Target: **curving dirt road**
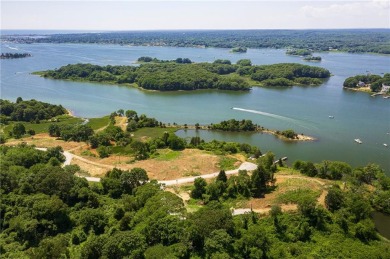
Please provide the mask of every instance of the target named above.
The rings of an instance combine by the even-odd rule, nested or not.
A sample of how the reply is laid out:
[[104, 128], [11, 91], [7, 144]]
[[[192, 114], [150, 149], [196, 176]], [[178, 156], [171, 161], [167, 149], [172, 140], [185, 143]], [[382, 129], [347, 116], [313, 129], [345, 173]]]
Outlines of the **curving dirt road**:
[[[200, 177], [206, 179], [215, 178], [219, 173], [220, 172], [217, 172], [213, 173], [199, 176], [182, 178], [172, 180], [162, 181], [158, 181], [158, 182], [167, 186], [177, 185], [178, 184], [191, 183], [195, 181], [195, 179]], [[243, 162], [238, 169], [230, 170], [226, 171], [227, 176], [228, 175], [237, 174], [239, 170], [246, 170], [251, 171], [255, 169], [256, 169], [257, 165], [253, 163], [247, 162]], [[100, 182], [101, 178], [95, 177], [85, 177], [88, 181], [95, 182]], [[81, 157], [80, 157], [73, 155], [74, 156], [81, 160], [94, 164], [101, 166], [103, 165], [96, 163], [95, 163]], [[109, 167], [111, 166], [104, 165], [103, 166]]]

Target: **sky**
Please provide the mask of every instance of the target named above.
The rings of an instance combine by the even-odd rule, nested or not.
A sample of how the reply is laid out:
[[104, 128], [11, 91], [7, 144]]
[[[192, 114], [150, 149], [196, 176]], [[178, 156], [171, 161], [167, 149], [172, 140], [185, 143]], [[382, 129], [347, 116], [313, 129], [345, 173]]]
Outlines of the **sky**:
[[322, 1], [280, 0], [268, 1], [264, 0], [234, 1], [224, 1], [220, 0], [210, 1], [203, 0], [193, 1], [186, 0], [174, 1], [145, 1], [77, 0], [62, 1], [56, 0], [37, 1], [31, 0], [24, 1], [14, 0], [0, 0], [1, 24], [1, 30], [33, 29], [38, 30], [101, 30], [105, 31], [122, 30], [168, 30], [191, 29], [322, 29], [355, 28], [390, 28], [390, 0], [336, 1]]

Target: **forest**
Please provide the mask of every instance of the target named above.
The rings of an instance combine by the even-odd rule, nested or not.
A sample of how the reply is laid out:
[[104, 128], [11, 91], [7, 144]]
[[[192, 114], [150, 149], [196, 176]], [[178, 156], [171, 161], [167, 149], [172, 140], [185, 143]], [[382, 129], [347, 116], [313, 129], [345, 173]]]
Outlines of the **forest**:
[[24, 101], [21, 97], [18, 97], [15, 103], [7, 100], [0, 99], [0, 123], [5, 124], [9, 121], [19, 121], [32, 122], [39, 123], [40, 120], [47, 120], [57, 116], [62, 115], [67, 113], [66, 109], [60, 105], [55, 105], [38, 101], [33, 99]]
[[140, 66], [101, 66], [89, 64], [79, 64], [67, 65], [55, 70], [44, 71], [34, 73], [47, 78], [97, 82], [120, 84], [134, 84], [143, 89], [164, 91], [185, 90], [212, 89], [242, 91], [248, 91], [251, 87], [248, 81], [253, 80], [252, 84], [259, 84], [260, 86], [283, 87], [297, 85], [320, 85], [324, 80], [330, 76], [330, 72], [323, 68], [292, 63], [285, 63], [270, 65], [262, 65], [258, 66], [252, 65], [250, 60], [246, 59], [239, 60], [236, 64], [231, 64], [230, 60], [217, 60], [212, 63], [193, 63], [187, 58], [181, 58], [171, 61], [163, 61], [149, 57], [140, 57], [138, 60], [142, 62]]
[[348, 88], [359, 88], [363, 86], [369, 87], [372, 92], [380, 92], [382, 89], [382, 84], [389, 86], [390, 84], [390, 73], [387, 73], [382, 76], [373, 74], [362, 75], [358, 75], [346, 78], [343, 84], [343, 87]]
[[11, 42], [28, 43], [87, 43], [108, 44], [162, 46], [185, 47], [211, 47], [232, 49], [238, 46], [249, 48], [281, 48], [310, 49], [314, 51], [341, 51], [355, 53], [369, 52], [383, 54], [390, 54], [390, 35], [387, 29], [340, 29], [338, 30], [207, 30], [199, 31], [195, 30], [189, 31], [137, 31], [119, 32], [91, 33], [63, 34], [47, 35], [44, 37], [25, 37], [8, 35], [2, 35], [1, 39]]
[[232, 200], [254, 197], [260, 198], [277, 187], [272, 179], [281, 168], [274, 164], [272, 153], [258, 159], [258, 168], [252, 172], [240, 171], [238, 175], [227, 177], [223, 170], [211, 183], [198, 177], [191, 189], [191, 196], [194, 202], [201, 202], [202, 207], [193, 212], [188, 212], [181, 199], [173, 193], [167, 191], [156, 181], [149, 179], [145, 170], [141, 168], [126, 170], [110, 169], [100, 183], [91, 183], [77, 176], [81, 169], [74, 165], [60, 166], [64, 159], [60, 148], [52, 148], [45, 151], [38, 150], [31, 146], [22, 144], [14, 147], [0, 146], [0, 175], [2, 183], [1, 216], [0, 250], [3, 258], [295, 258], [307, 257], [344, 258], [387, 258], [390, 253], [390, 244], [378, 235], [370, 217], [372, 210], [389, 211], [390, 180], [379, 167], [374, 165], [353, 169], [345, 163], [327, 162], [317, 166], [309, 162], [298, 162], [294, 165], [305, 173], [310, 172], [307, 168], [320, 169], [324, 177], [340, 174], [347, 180], [343, 189], [336, 182], [329, 189], [325, 201], [326, 207], [318, 206], [312, 195], [302, 195], [295, 198], [299, 209], [295, 212], [283, 212], [279, 205], [273, 205], [269, 215], [263, 216], [253, 213], [233, 216], [228, 206]]
[[[387, 258], [390, 253], [389, 241], [378, 235], [371, 217], [373, 210], [390, 214], [390, 179], [379, 166], [374, 164], [353, 168], [345, 162], [335, 161], [326, 161], [316, 164], [309, 161], [295, 161], [292, 168], [288, 168], [270, 152], [262, 154], [258, 148], [247, 144], [216, 141], [207, 142], [195, 136], [188, 142], [167, 131], [165, 124], [132, 110], [117, 110], [108, 117], [109, 125], [98, 131], [94, 131], [91, 126], [80, 123], [61, 124], [54, 117], [46, 131], [59, 141], [83, 141], [103, 157], [110, 155], [107, 150], [124, 152], [128, 148], [135, 159], [145, 160], [164, 149], [179, 150], [189, 148], [200, 149], [222, 155], [240, 153], [247, 157], [252, 156], [257, 167], [252, 173], [242, 169], [238, 174], [228, 176], [222, 169], [216, 178], [208, 181], [198, 178], [186, 188], [190, 193], [190, 204], [196, 204], [196, 210], [190, 209], [176, 193], [165, 191], [166, 187], [151, 179], [143, 168], [137, 167], [127, 170], [115, 168], [108, 170], [100, 182], [89, 182], [78, 175], [89, 175], [77, 165], [61, 165], [66, 160], [61, 146], [48, 148], [44, 151], [23, 143], [14, 146], [0, 145], [0, 191], [1, 195], [0, 212], [0, 253], [3, 258], [208, 258], [300, 258], [305, 257], [346, 258]], [[288, 191], [280, 202], [272, 205], [269, 214], [258, 214], [252, 211], [241, 215], [233, 215], [230, 207], [234, 204], [252, 199], [262, 199], [279, 188], [275, 178], [285, 170], [294, 170], [295, 175], [300, 174], [307, 177], [327, 180], [325, 207], [317, 204], [315, 191]], [[165, 131], [160, 136], [141, 141], [135, 139], [129, 134], [145, 128], [150, 129], [161, 126]], [[249, 121], [232, 120], [219, 123], [225, 127], [236, 127], [250, 130], [254, 125]], [[114, 124], [116, 117], [125, 117], [129, 121], [126, 132]], [[297, 211], [284, 212], [280, 205], [289, 202], [297, 205]], [[26, 101], [18, 98], [16, 104], [8, 102], [9, 107]], [[40, 105], [31, 105], [35, 110], [40, 109]], [[13, 120], [14, 127], [22, 122]], [[33, 123], [23, 122], [26, 126]]]

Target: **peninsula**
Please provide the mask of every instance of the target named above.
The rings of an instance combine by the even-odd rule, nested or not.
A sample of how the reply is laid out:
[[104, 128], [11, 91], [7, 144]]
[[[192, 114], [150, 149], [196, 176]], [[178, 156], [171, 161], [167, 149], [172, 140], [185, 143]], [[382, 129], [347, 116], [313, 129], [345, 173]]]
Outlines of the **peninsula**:
[[344, 81], [343, 86], [346, 90], [347, 89], [358, 91], [372, 93], [374, 97], [375, 95], [379, 95], [390, 96], [390, 73], [387, 73], [382, 76], [373, 74], [362, 75], [358, 75], [351, 77], [349, 77]]

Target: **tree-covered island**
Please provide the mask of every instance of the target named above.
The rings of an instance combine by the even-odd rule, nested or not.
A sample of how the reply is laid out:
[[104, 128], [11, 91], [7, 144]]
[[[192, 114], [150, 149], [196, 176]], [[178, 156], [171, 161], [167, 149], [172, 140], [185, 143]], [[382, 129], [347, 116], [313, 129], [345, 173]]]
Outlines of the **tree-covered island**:
[[[267, 129], [259, 125], [255, 124], [250, 120], [239, 120], [231, 119], [226, 121], [225, 121], [207, 126], [207, 129], [216, 130], [235, 132], [255, 132], [271, 134], [283, 140], [294, 140], [307, 141], [311, 141], [315, 140], [315, 138], [301, 134], [297, 134], [294, 130], [290, 129], [284, 130], [283, 131], [277, 130], [273, 130]], [[194, 128], [200, 128], [199, 127]]]
[[236, 48], [232, 48], [230, 52], [235, 53], [245, 53], [247, 52], [247, 48], [245, 47], [234, 47]]
[[286, 55], [299, 56], [310, 56], [312, 55], [312, 51], [307, 49], [290, 49], [286, 51]]
[[143, 89], [165, 91], [186, 90], [209, 89], [244, 91], [249, 91], [253, 85], [276, 87], [286, 87], [296, 85], [319, 85], [330, 76], [330, 72], [323, 68], [293, 63], [284, 63], [269, 65], [252, 65], [250, 60], [246, 59], [240, 60], [235, 64], [231, 64], [229, 60], [217, 60], [212, 63], [194, 63], [190, 60], [182, 57], [172, 61], [163, 61], [147, 57], [141, 57], [138, 61], [143, 63], [139, 66], [101, 66], [89, 64], [79, 64], [67, 65], [55, 70], [50, 70], [33, 73], [46, 78], [72, 80], [76, 81], [97, 82], [113, 84], [125, 84], [139, 87]]
[[307, 56], [302, 59], [305, 61], [319, 62], [323, 59], [319, 56], [313, 56], [309, 55], [311, 56]]
[[372, 93], [377, 94], [389, 95], [390, 93], [390, 73], [387, 73], [382, 76], [373, 74], [359, 75], [349, 77], [344, 81], [343, 86], [344, 88], [359, 91]]
[[1, 53], [0, 59], [12, 59], [23, 58], [29, 57], [33, 56], [29, 53]]

